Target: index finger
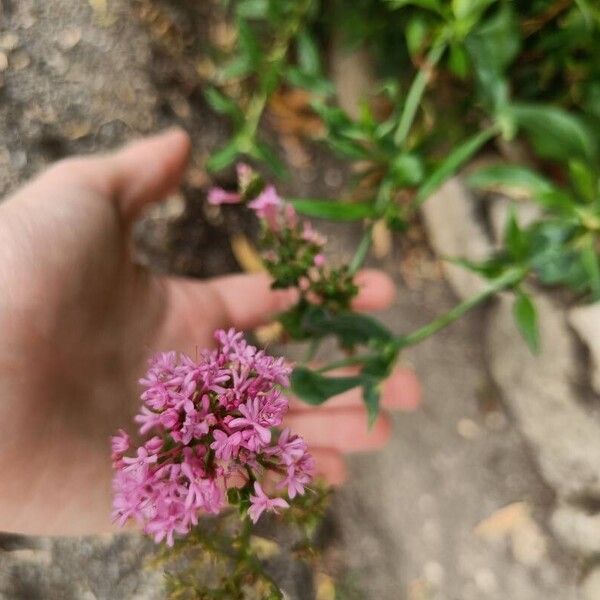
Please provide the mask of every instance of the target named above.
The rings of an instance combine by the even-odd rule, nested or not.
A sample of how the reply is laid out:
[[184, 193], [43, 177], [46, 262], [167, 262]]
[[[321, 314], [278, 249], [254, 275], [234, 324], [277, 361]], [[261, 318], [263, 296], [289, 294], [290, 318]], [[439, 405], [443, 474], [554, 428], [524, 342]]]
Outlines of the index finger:
[[[276, 314], [292, 307], [299, 298], [294, 290], [271, 290], [271, 279], [265, 272], [255, 274], [236, 274], [216, 278], [205, 283], [189, 284], [190, 293], [197, 286], [199, 292], [203, 286], [208, 285], [222, 305], [226, 325], [243, 330], [252, 329], [269, 322]], [[387, 308], [392, 304], [395, 294], [395, 287], [390, 277], [380, 271], [370, 269], [357, 273], [356, 280], [359, 290], [352, 307], [359, 311], [375, 311]]]

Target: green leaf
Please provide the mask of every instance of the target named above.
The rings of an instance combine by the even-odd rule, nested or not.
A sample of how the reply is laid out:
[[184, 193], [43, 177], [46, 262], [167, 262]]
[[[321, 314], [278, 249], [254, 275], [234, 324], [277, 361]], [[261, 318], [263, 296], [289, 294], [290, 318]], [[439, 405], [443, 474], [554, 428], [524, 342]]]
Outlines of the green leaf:
[[298, 398], [311, 405], [320, 405], [331, 397], [361, 385], [363, 382], [362, 378], [358, 376], [346, 377], [327, 377], [317, 372], [304, 367], [296, 367], [293, 372], [291, 378], [291, 388], [293, 392]]
[[368, 382], [363, 387], [363, 399], [367, 408], [368, 420], [368, 424], [369, 428], [372, 427], [379, 414], [380, 406], [380, 382]]
[[455, 148], [450, 153], [425, 180], [418, 190], [415, 201], [419, 206], [448, 179], [453, 176], [460, 167], [466, 162], [496, 134], [496, 129], [492, 127], [476, 134]]
[[305, 89], [315, 94], [323, 97], [327, 97], [333, 94], [335, 89], [332, 83], [327, 79], [320, 75], [307, 73], [295, 67], [288, 67], [285, 71], [285, 79], [291, 86]]
[[507, 189], [521, 192], [525, 192], [533, 196], [550, 192], [556, 189], [547, 179], [535, 172], [527, 168], [518, 165], [502, 164], [498, 164], [480, 169], [468, 177], [467, 182], [470, 187], [488, 189]]
[[206, 167], [209, 172], [217, 172], [231, 165], [236, 159], [240, 153], [239, 150], [236, 138], [227, 145], [210, 156], [206, 163]]
[[469, 70], [469, 58], [463, 46], [457, 44], [451, 44], [450, 49], [448, 64], [452, 72], [457, 76], [462, 79], [466, 78]]
[[513, 257], [519, 260], [525, 259], [527, 252], [527, 238], [524, 232], [520, 228], [516, 218], [514, 207], [511, 207], [505, 228], [504, 235], [504, 243], [506, 248]]
[[529, 296], [520, 290], [517, 294], [513, 307], [513, 315], [520, 331], [524, 339], [533, 353], [539, 353], [539, 336], [537, 312], [533, 303]]
[[270, 146], [266, 143], [257, 140], [249, 151], [248, 154], [253, 157], [268, 164], [277, 177], [283, 177], [286, 171], [285, 166]]
[[229, 116], [237, 125], [243, 121], [243, 115], [239, 107], [232, 99], [227, 97], [214, 87], [209, 87], [204, 92], [205, 99], [211, 108], [217, 113]]
[[592, 293], [592, 299], [595, 303], [600, 300], [600, 265], [597, 253], [594, 248], [594, 242], [592, 237], [590, 235], [590, 242], [581, 252], [581, 259], [583, 267], [589, 278], [589, 286]]
[[306, 30], [302, 30], [296, 39], [296, 47], [299, 66], [305, 73], [315, 75], [321, 72], [320, 52], [313, 38]]
[[374, 217], [375, 213], [374, 204], [370, 203], [344, 202], [314, 199], [289, 199], [288, 201], [292, 204], [298, 213], [313, 217], [341, 221], [354, 221]]
[[387, 0], [392, 9], [402, 8], [406, 6], [412, 6], [429, 10], [439, 13], [443, 12], [442, 11], [442, 5], [440, 0]]
[[476, 18], [482, 14], [495, 0], [452, 0], [452, 10], [454, 15], [457, 20], [462, 20]]
[[263, 53], [261, 46], [256, 34], [253, 29], [246, 20], [242, 18], [237, 19], [238, 40], [239, 52], [240, 56], [244, 56], [248, 62], [253, 67], [259, 67]]
[[555, 188], [553, 190], [541, 191], [532, 198], [540, 203], [550, 213], [566, 218], [573, 217], [576, 213], [576, 203], [574, 198], [569, 194], [563, 190]]
[[267, 17], [269, 8], [269, 0], [246, 0], [237, 4], [237, 14], [241, 17], [251, 19], [263, 19]]
[[377, 320], [365, 314], [350, 312], [342, 312], [333, 314], [317, 306], [312, 306], [306, 311], [302, 324], [305, 330], [314, 336], [321, 337], [332, 335], [338, 337], [342, 346], [349, 347], [359, 344], [367, 344], [372, 341], [383, 342], [390, 342], [393, 338], [393, 334]]
[[240, 494], [238, 488], [232, 487], [227, 490], [227, 495], [229, 504], [232, 505], [236, 505], [239, 503], [240, 499]]
[[530, 253], [532, 265], [539, 279], [543, 284], [550, 285], [564, 284], [568, 286], [577, 293], [585, 293], [589, 288], [589, 276], [583, 265], [579, 250], [573, 247], [573, 242], [577, 233], [577, 227], [561, 218], [560, 220], [539, 222], [528, 230], [528, 237], [531, 248]]
[[407, 186], [415, 186], [423, 180], [424, 170], [422, 160], [416, 154], [403, 153], [398, 156], [392, 161], [390, 171], [395, 184], [400, 187]]
[[485, 103], [494, 111], [505, 105], [508, 99], [508, 88], [505, 78], [506, 69], [518, 54], [521, 42], [521, 35], [518, 22], [514, 15], [514, 11], [509, 3], [504, 3], [501, 8], [496, 14], [472, 31], [465, 40], [465, 46], [473, 63], [478, 85], [478, 92]]
[[508, 109], [509, 113], [515, 121], [525, 132], [531, 141], [537, 153], [542, 157], [561, 160], [570, 160], [574, 158], [579, 158], [592, 161], [596, 153], [595, 143], [594, 139], [584, 124], [577, 116], [557, 107], [540, 104], [513, 104]]
[[570, 178], [574, 188], [582, 197], [586, 201], [591, 202], [596, 199], [598, 192], [598, 180], [596, 175], [590, 167], [580, 160], [572, 159], [574, 160], [569, 161], [569, 168]]
[[506, 265], [500, 259], [491, 259], [478, 263], [463, 258], [451, 257], [447, 257], [445, 260], [462, 267], [487, 279], [494, 279], [500, 277], [505, 270]]
[[447, 46], [446, 41], [436, 41], [428, 53], [425, 62], [428, 66], [428, 69], [421, 69], [415, 77], [407, 94], [394, 137], [394, 142], [397, 147], [401, 147], [404, 143], [412, 126], [416, 113], [429, 79], [429, 70], [433, 68], [438, 62], [443, 54]]
[[356, 159], [365, 159], [369, 158], [369, 152], [359, 144], [343, 139], [336, 138], [330, 136], [327, 142], [335, 152], [343, 156], [344, 156]]
[[218, 77], [220, 81], [227, 81], [244, 77], [250, 75], [253, 71], [253, 66], [247, 55], [241, 55], [233, 58], [219, 69]]
[[405, 28], [405, 34], [407, 46], [409, 53], [413, 58], [419, 55], [422, 51], [429, 31], [429, 27], [427, 22], [422, 15], [416, 15], [409, 20]]

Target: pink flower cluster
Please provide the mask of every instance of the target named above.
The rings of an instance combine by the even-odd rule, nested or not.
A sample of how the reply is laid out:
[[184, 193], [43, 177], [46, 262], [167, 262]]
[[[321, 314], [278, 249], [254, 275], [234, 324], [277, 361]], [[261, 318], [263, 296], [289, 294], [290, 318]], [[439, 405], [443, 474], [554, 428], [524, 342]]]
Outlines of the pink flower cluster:
[[[258, 218], [264, 221], [272, 231], [279, 231], [284, 227], [295, 228], [298, 223], [298, 219], [297, 214], [294, 208], [290, 203], [284, 202], [272, 185], [268, 185], [264, 189], [256, 198], [249, 202], [248, 206], [254, 211]], [[236, 192], [230, 192], [218, 187], [214, 187], [209, 191], [208, 198], [208, 202], [213, 205], [230, 204], [238, 203], [242, 201], [242, 195]]]
[[[267, 185], [256, 197], [248, 203], [248, 207], [254, 211], [257, 217], [265, 223], [269, 230], [276, 233], [285, 230], [298, 230], [300, 238], [306, 243], [321, 247], [325, 245], [326, 239], [313, 228], [310, 222], [306, 221], [300, 222], [294, 206], [280, 197], [273, 185]], [[211, 205], [234, 204], [242, 202], [243, 198], [242, 193], [229, 191], [219, 187], [214, 187], [209, 190], [207, 199]], [[255, 174], [249, 166], [242, 163], [237, 166], [238, 181], [242, 189], [251, 181]], [[326, 260], [323, 254], [319, 253], [314, 260], [314, 266], [319, 267], [325, 266]]]
[[274, 428], [280, 427], [289, 402], [280, 389], [289, 385], [290, 369], [281, 358], [275, 359], [247, 343], [239, 331], [216, 331], [217, 349], [203, 353], [198, 361], [172, 352], [156, 355], [144, 379], [139, 380], [143, 387], [141, 412], [135, 417], [145, 442], [134, 449], [130, 437], [122, 429], [112, 440], [114, 479], [114, 519], [121, 525], [133, 518], [158, 542], [165, 539], [170, 546], [174, 543], [174, 534], [185, 534], [197, 523], [200, 512], [219, 513], [227, 503], [226, 489], [237, 481], [237, 486], [255, 491], [250, 497], [249, 516], [255, 523], [264, 511], [273, 511], [289, 506], [284, 498], [269, 498], [258, 481], [267, 469], [278, 475], [280, 488], [286, 488], [290, 499], [303, 492], [312, 479], [314, 462], [303, 439], [286, 429], [277, 436]]

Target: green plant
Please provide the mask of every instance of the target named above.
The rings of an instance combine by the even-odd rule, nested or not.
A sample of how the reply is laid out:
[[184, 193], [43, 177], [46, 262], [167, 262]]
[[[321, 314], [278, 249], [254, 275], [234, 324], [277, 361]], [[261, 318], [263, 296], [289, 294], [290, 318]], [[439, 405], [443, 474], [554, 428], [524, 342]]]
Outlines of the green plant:
[[[213, 108], [232, 117], [236, 129], [229, 144], [213, 156], [208, 168], [219, 171], [242, 156], [271, 167], [277, 176], [283, 173], [274, 149], [266, 146], [259, 126], [262, 113], [269, 108], [269, 96], [283, 87], [301, 87], [310, 98], [310, 106], [326, 128], [322, 141], [339, 155], [360, 167], [360, 182], [370, 181], [370, 197], [360, 203], [347, 199], [302, 199], [291, 201], [298, 213], [321, 219], [363, 222], [364, 235], [350, 264], [309, 275], [311, 291], [329, 284], [338, 294], [340, 274], [354, 275], [363, 263], [369, 251], [376, 222], [402, 232], [413, 225], [418, 208], [441, 185], [484, 148], [498, 148], [499, 163], [476, 173], [468, 180], [475, 189], [517, 189], [540, 204], [539, 218], [522, 228], [513, 210], [507, 221], [502, 250], [479, 265], [457, 258], [453, 260], [489, 280], [485, 290], [417, 331], [401, 335], [393, 334], [373, 319], [351, 312], [348, 303], [314, 302], [304, 292], [298, 305], [280, 318], [291, 337], [313, 341], [307, 360], [325, 336], [335, 336], [349, 355], [316, 371], [307, 364], [296, 366], [292, 380], [294, 391], [307, 402], [317, 404], [344, 390], [361, 385], [372, 420], [378, 413], [378, 389], [403, 349], [428, 337], [501, 290], [513, 290], [515, 321], [533, 352], [539, 349], [536, 310], [527, 289], [528, 282], [567, 286], [580, 300], [600, 300], [599, 240], [600, 198], [597, 148], [600, 111], [600, 7], [586, 1], [430, 0], [362, 0], [355, 3], [282, 0], [239, 0], [228, 3], [238, 26], [239, 42], [229, 64], [246, 66], [234, 73], [245, 93], [227, 98], [225, 84], [206, 92]], [[364, 98], [357, 117], [350, 116], [337, 103], [333, 85], [322, 66], [320, 42], [339, 32], [347, 42], [370, 50], [378, 83], [371, 97]], [[266, 231], [262, 242], [270, 254], [266, 264], [280, 287], [298, 286], [302, 273], [284, 281], [273, 268], [287, 244], [274, 245], [273, 234]], [[358, 367], [357, 374], [346, 377], [331, 376], [330, 370], [347, 365]]]

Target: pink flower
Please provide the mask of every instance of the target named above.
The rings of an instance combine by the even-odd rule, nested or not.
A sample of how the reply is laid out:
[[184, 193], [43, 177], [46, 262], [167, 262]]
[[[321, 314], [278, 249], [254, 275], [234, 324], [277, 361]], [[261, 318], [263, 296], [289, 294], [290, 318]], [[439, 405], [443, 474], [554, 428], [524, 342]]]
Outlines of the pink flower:
[[244, 405], [239, 405], [239, 411], [244, 416], [233, 419], [229, 423], [230, 428], [244, 428], [244, 445], [250, 450], [255, 451], [262, 446], [269, 444], [271, 437], [271, 432], [265, 425], [265, 421], [261, 417], [261, 406], [258, 398], [251, 399]]
[[323, 246], [327, 242], [326, 238], [313, 228], [312, 224], [308, 220], [303, 223], [302, 239], [317, 246]]
[[163, 441], [159, 436], [155, 436], [151, 438], [144, 444], [144, 448], [149, 452], [147, 453], [154, 455], [159, 453], [163, 446]]
[[283, 206], [283, 202], [272, 185], [268, 185], [257, 198], [250, 202], [248, 206], [253, 209], [258, 217], [264, 220], [271, 229], [275, 231], [279, 229], [278, 216]]
[[318, 254], [314, 257], [313, 261], [314, 265], [319, 268], [323, 267], [326, 263], [326, 259], [324, 255], [322, 254]]
[[310, 454], [306, 453], [300, 461], [293, 463], [288, 466], [286, 478], [279, 484], [279, 487], [287, 487], [288, 496], [292, 499], [299, 495], [303, 495], [305, 491], [305, 486], [311, 482], [314, 475], [314, 471], [315, 467], [314, 460]]
[[277, 512], [278, 508], [284, 509], [289, 507], [289, 504], [282, 498], [269, 498], [264, 492], [259, 482], [257, 480], [254, 484], [255, 495], [251, 495], [250, 498], [251, 505], [248, 511], [248, 515], [255, 525], [264, 511], [268, 511]]
[[131, 441], [130, 437], [123, 429], [119, 429], [117, 434], [111, 438], [112, 450], [113, 454], [123, 454], [129, 449]]
[[238, 431], [230, 435], [219, 429], [215, 429], [213, 432], [214, 442], [210, 445], [211, 449], [215, 450], [215, 454], [218, 459], [228, 460], [233, 457], [237, 456], [242, 438], [242, 433]]
[[213, 205], [229, 204], [233, 204], [241, 202], [241, 197], [239, 193], [235, 192], [230, 192], [219, 187], [214, 187], [209, 190], [207, 198], [208, 202]]
[[[302, 439], [287, 430], [280, 435], [277, 444], [271, 446], [272, 428], [280, 425], [288, 408], [288, 401], [280, 387], [289, 385], [290, 367], [283, 359], [273, 357], [247, 343], [242, 334], [232, 329], [216, 332], [217, 349], [203, 352], [198, 360], [174, 353], [158, 354], [151, 362], [147, 374], [139, 381], [145, 390], [141, 393], [142, 405], [136, 418], [144, 441], [132, 449], [130, 437], [122, 429], [112, 439], [114, 478], [113, 519], [121, 525], [132, 519], [157, 541], [173, 545], [176, 535], [186, 535], [196, 523], [201, 512], [218, 513], [226, 504], [226, 478], [233, 474], [250, 472], [249, 480], [257, 480], [267, 467], [284, 476], [278, 484], [287, 489], [291, 497], [301, 493], [312, 477], [311, 458]], [[258, 485], [249, 514], [256, 520], [263, 511], [288, 507], [287, 502], [280, 498], [269, 499]], [[135, 456], [124, 456], [129, 451]]]

